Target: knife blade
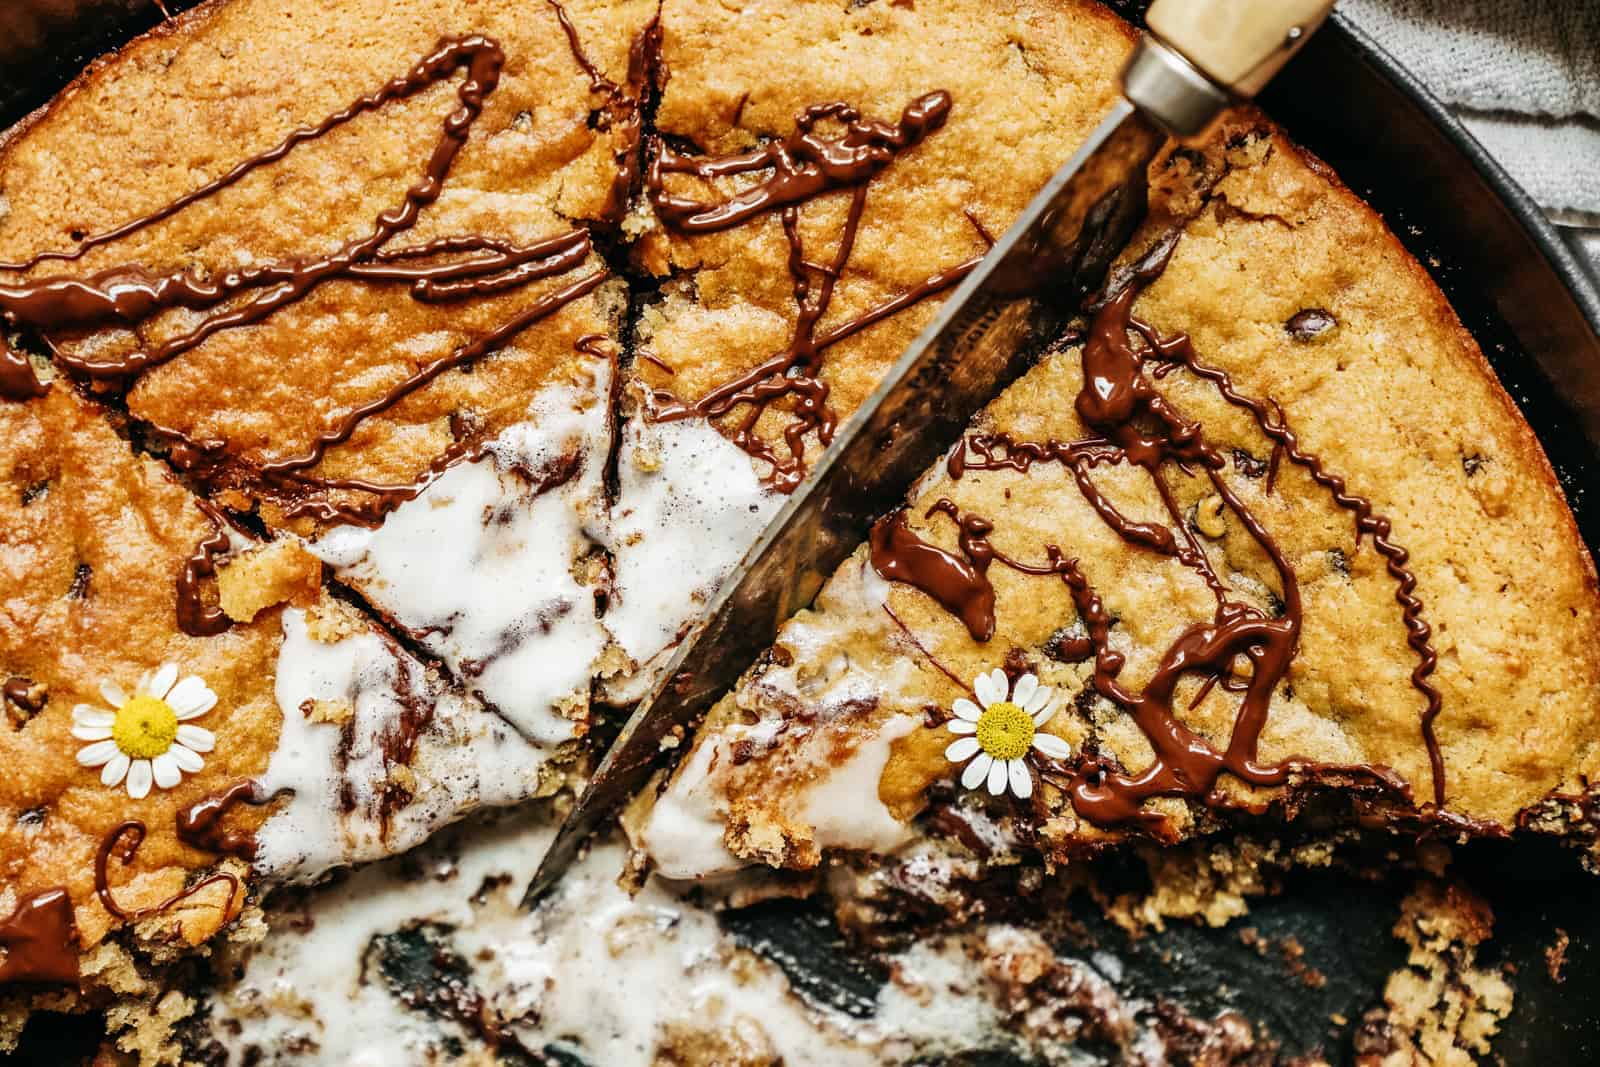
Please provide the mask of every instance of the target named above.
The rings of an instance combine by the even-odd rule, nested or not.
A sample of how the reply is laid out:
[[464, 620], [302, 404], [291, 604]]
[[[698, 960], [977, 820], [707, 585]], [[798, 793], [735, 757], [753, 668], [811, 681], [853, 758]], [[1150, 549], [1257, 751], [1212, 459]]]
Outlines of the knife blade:
[[[830, 573], [856, 549], [874, 519], [895, 507], [925, 470], [957, 441], [973, 416], [1019, 375], [1100, 282], [1146, 212], [1148, 166], [1169, 135], [1197, 137], [1232, 99], [1229, 92], [1161, 40], [1144, 37], [1123, 72], [1124, 96], [957, 288], [863, 404], [850, 416], [687, 635], [657, 683], [629, 718], [561, 827], [525, 894], [523, 905], [531, 908], [569, 865], [590, 833], [644, 784], [662, 756], [772, 642], [783, 622], [810, 603]], [[1248, 80], [1254, 89], [1299, 46], [1332, 4], [1325, 0], [1290, 0], [1287, 6], [1263, 7], [1264, 0], [1198, 0], [1211, 14], [1245, 21], [1260, 44], [1254, 53], [1219, 40], [1205, 15], [1168, 0], [1151, 7], [1151, 27], [1165, 10], [1180, 18], [1196, 49], [1229, 69], [1228, 84]], [[1261, 35], [1263, 21], [1284, 30], [1276, 43]]]
[[685, 638], [657, 684], [626, 722], [547, 853], [528, 892], [535, 900], [565, 868], [588, 833], [640, 787], [656, 765], [666, 736], [702, 715], [772, 641], [783, 621], [810, 603], [828, 575], [856, 549], [874, 518], [898, 504], [909, 486], [956, 441], [974, 414], [1020, 373], [1088, 293], [1094, 290], [1145, 210], [1145, 168], [1166, 137], [1125, 100], [1121, 101], [955, 291], [866, 401], [839, 428], [829, 445], [713, 600], [696, 628]]

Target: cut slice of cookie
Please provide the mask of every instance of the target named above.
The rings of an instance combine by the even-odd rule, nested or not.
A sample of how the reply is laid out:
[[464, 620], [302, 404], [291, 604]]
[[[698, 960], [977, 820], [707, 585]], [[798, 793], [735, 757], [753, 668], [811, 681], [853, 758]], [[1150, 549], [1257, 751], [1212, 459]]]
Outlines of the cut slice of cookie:
[[0, 983], [10, 1004], [26, 1004], [31, 990], [59, 1009], [143, 983], [147, 965], [202, 943], [240, 913], [261, 881], [313, 877], [329, 868], [402, 850], [473, 807], [517, 800], [538, 788], [539, 753], [496, 716], [460, 695], [363, 616], [323, 593], [320, 562], [295, 541], [262, 545], [225, 523], [219, 511], [177, 484], [159, 460], [136, 457], [105, 411], [57, 380], [42, 397], [0, 408], [0, 678], [5, 684], [0, 759], [10, 770], [0, 785]]
[[643, 309], [629, 381], [610, 543], [617, 569], [607, 625], [616, 642], [608, 691], [619, 702], [638, 698], [674, 643], [828, 440], [971, 267], [1103, 115], [1116, 95], [1116, 73], [1133, 40], [1130, 28], [1095, 3], [930, 1], [913, 4], [768, 1], [729, 7], [668, 0], [661, 13], [663, 67], [670, 75], [660, 94], [640, 213], [627, 224], [639, 263], [662, 279], [658, 298]]
[[636, 841], [668, 876], [702, 877], [754, 862], [810, 868], [827, 849], [886, 852], [918, 834], [950, 832], [961, 820], [915, 818], [926, 810], [987, 808], [1015, 838], [1054, 862], [1132, 835], [1175, 841], [1245, 815], [1287, 819], [1315, 800], [1318, 818], [1385, 820], [1401, 831], [1504, 835], [1552, 801], [1580, 795], [1599, 758], [1600, 608], [1593, 565], [1538, 442], [1431, 281], [1367, 207], [1267, 124], [1242, 115], [1203, 156], [1181, 151], [1157, 164], [1155, 219], [1094, 313], [983, 413], [946, 462], [926, 473], [903, 511], [887, 518], [714, 712], [649, 814], [635, 812]]
[[586, 529], [599, 524], [625, 288], [594, 247], [623, 214], [636, 177], [643, 102], [653, 59], [653, 2], [485, 5], [432, 0], [344, 5], [236, 0], [206, 5], [160, 28], [96, 67], [9, 137], [0, 160], [0, 311], [20, 335], [8, 354], [10, 393], [29, 393], [25, 347], [94, 391], [122, 396], [144, 446], [168, 457], [215, 502], [307, 539], [336, 572], [537, 746], [556, 746], [584, 730], [591, 666], [606, 638], [595, 616], [606, 573]]

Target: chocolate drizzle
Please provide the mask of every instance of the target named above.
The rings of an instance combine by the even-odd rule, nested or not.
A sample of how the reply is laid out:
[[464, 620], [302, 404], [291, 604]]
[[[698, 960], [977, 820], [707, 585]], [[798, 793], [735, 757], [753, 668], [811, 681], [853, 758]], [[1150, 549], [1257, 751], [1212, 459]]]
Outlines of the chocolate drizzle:
[[1419, 726], [1429, 756], [1435, 805], [1442, 810], [1445, 802], [1445, 768], [1434, 725], [1442, 707], [1442, 696], [1430, 679], [1437, 667], [1438, 655], [1431, 642], [1431, 626], [1421, 617], [1425, 606], [1415, 592], [1419, 580], [1409, 566], [1409, 551], [1392, 540], [1392, 522], [1377, 512], [1371, 500], [1350, 492], [1343, 477], [1328, 472], [1319, 458], [1303, 449], [1275, 400], [1262, 401], [1240, 394], [1225, 371], [1198, 362], [1188, 337], [1179, 334], [1173, 349], [1192, 373], [1213, 383], [1228, 402], [1249, 412], [1265, 435], [1275, 442], [1274, 461], [1280, 454], [1307, 471], [1315, 483], [1328, 492], [1339, 507], [1354, 514], [1356, 546], [1365, 534], [1371, 534], [1373, 547], [1385, 561], [1386, 570], [1397, 584], [1395, 598], [1401, 608], [1408, 644], [1419, 660], [1411, 673], [1411, 683], [1426, 699]]
[[[995, 561], [1023, 574], [1060, 577], [1069, 591], [1085, 632], [1071, 639], [1073, 658], [1093, 657], [1092, 691], [1130, 714], [1155, 752], [1150, 765], [1134, 775], [1100, 756], [1085, 754], [1073, 766], [1056, 769], [1078, 815], [1101, 826], [1134, 823], [1165, 834], [1166, 819], [1144, 806], [1155, 797], [1183, 797], [1219, 803], [1214, 787], [1223, 772], [1255, 786], [1281, 786], [1296, 772], [1339, 771], [1394, 784], [1387, 767], [1330, 767], [1295, 758], [1271, 765], [1259, 762], [1257, 749], [1274, 693], [1287, 676], [1301, 633], [1303, 608], [1297, 576], [1276, 541], [1220, 474], [1228, 462], [1194, 422], [1156, 389], [1152, 381], [1180, 367], [1215, 386], [1227, 402], [1248, 412], [1276, 448], [1266, 491], [1271, 492], [1279, 454], [1301, 468], [1345, 510], [1354, 514], [1356, 543], [1369, 533], [1395, 582], [1408, 644], [1419, 658], [1410, 680], [1425, 699], [1420, 724], [1432, 771], [1435, 808], [1442, 812], [1446, 790], [1443, 763], [1433, 728], [1441, 697], [1429, 679], [1437, 661], [1405, 550], [1391, 540], [1391, 523], [1301, 446], [1276, 402], [1242, 395], [1225, 372], [1200, 362], [1187, 335], [1163, 336], [1132, 314], [1133, 299], [1164, 270], [1174, 244], [1169, 242], [1135, 272], [1130, 282], [1098, 308], [1083, 345], [1084, 382], [1074, 407], [1094, 436], [1077, 441], [1022, 442], [1004, 434], [974, 434], [949, 458], [948, 471], [957, 480], [970, 470], [1029, 470], [1035, 463], [1054, 462], [1070, 469], [1080, 492], [1106, 524], [1131, 546], [1174, 558], [1200, 575], [1217, 599], [1213, 619], [1187, 628], [1164, 653], [1147, 685], [1136, 692], [1119, 679], [1125, 659], [1109, 645], [1111, 618], [1077, 562], [1055, 544], [1044, 545], [1045, 563], [1029, 563], [1008, 556], [989, 543], [993, 521], [961, 512], [949, 499], [936, 502], [927, 515], [944, 514], [957, 524], [960, 557], [923, 542], [906, 528], [903, 512], [879, 522], [872, 534], [873, 565], [884, 578], [914, 584], [962, 619], [975, 640], [993, 635], [993, 590], [986, 575]], [[1271, 562], [1281, 586], [1281, 612], [1269, 612], [1231, 596], [1191, 532], [1162, 473], [1169, 464], [1208, 481], [1224, 506]], [[1094, 465], [1127, 462], [1147, 469], [1167, 510], [1170, 526], [1129, 520], [1098, 492], [1089, 475]], [[1185, 725], [1173, 709], [1178, 683], [1190, 673], [1207, 678], [1192, 707], [1217, 683], [1242, 695], [1231, 733], [1222, 749]], [[988, 603], [987, 616], [972, 607]]]
[[177, 812], [175, 827], [177, 837], [191, 847], [210, 852], [235, 855], [248, 860], [256, 856], [257, 846], [253, 833], [222, 830], [221, 819], [240, 802], [255, 805], [267, 804], [269, 798], [257, 798], [257, 783], [247, 779], [236, 782], [220, 792], [207, 796]]
[[43, 396], [49, 388], [40, 381], [27, 355], [11, 346], [7, 340], [4, 332], [5, 320], [0, 318], [0, 400], [23, 401]]
[[[767, 482], [779, 491], [792, 491], [805, 475], [805, 436], [814, 432], [821, 445], [830, 442], [838, 419], [828, 403], [829, 386], [819, 377], [827, 348], [961, 281], [982, 257], [972, 257], [829, 329], [820, 328], [855, 245], [871, 179], [945, 123], [953, 102], [947, 92], [935, 90], [912, 101], [895, 124], [863, 118], [857, 109], [839, 100], [810, 106], [797, 116], [795, 133], [751, 151], [708, 157], [688, 156], [662, 141], [653, 147], [645, 182], [657, 215], [667, 226], [690, 236], [733, 228], [777, 210], [789, 248], [787, 264], [797, 311], [788, 347], [689, 403], [662, 389], [654, 390], [651, 417], [662, 422], [693, 417], [718, 420], [743, 404], [750, 409], [723, 431], [743, 450], [772, 466]], [[800, 206], [836, 190], [850, 193], [850, 202], [836, 253], [828, 263], [807, 258], [800, 233]], [[764, 179], [718, 200], [697, 200], [666, 189], [668, 175], [688, 175], [706, 181], [765, 170], [772, 172]], [[791, 398], [793, 420], [782, 430], [788, 455], [781, 455], [757, 433], [757, 423], [775, 400]], [[818, 130], [824, 121], [843, 125], [843, 133], [830, 138]]]
[[146, 835], [146, 826], [141, 820], [130, 820], [117, 825], [103, 839], [97, 851], [94, 872], [96, 893], [105, 911], [121, 922], [135, 922], [163, 912], [214, 884], [227, 883], [230, 888], [226, 903], [221, 906], [224, 912], [230, 911], [242, 887], [240, 879], [230, 872], [218, 871], [185, 888], [154, 905], [133, 911], [126, 910], [115, 901], [109, 881], [109, 862], [113, 852], [125, 867], [132, 862]]
[[[746, 152], [719, 157], [697, 158], [682, 155], [664, 143], [657, 148], [650, 165], [650, 191], [658, 215], [669, 225], [689, 235], [728, 230], [771, 210], [793, 207], [829, 191], [842, 188], [859, 189], [890, 164], [900, 152], [913, 146], [944, 125], [952, 104], [950, 95], [942, 90], [923, 95], [906, 107], [896, 124], [862, 118], [858, 110], [839, 100], [810, 106], [796, 117], [797, 131], [789, 137]], [[717, 202], [700, 202], [665, 191], [662, 175], [685, 172], [706, 180], [771, 168], [773, 173], [765, 180]], [[828, 118], [846, 125], [842, 136], [830, 140], [816, 131], [816, 125]]]
[[58, 887], [42, 891], [22, 899], [11, 915], [0, 923], [0, 949], [5, 953], [0, 962], [0, 985], [25, 982], [76, 984], [79, 978], [79, 966], [73, 905], [66, 889]]
[[[388, 724], [378, 739], [386, 775], [379, 791], [377, 813], [383, 834], [387, 835], [393, 814], [411, 802], [412, 794], [392, 773], [393, 767], [410, 765], [420, 738], [431, 724], [437, 708], [433, 701], [419, 698], [413, 677], [414, 668], [408, 659], [396, 659], [401, 675], [401, 684], [396, 687], [396, 696], [401, 706], [400, 715]], [[498, 713], [493, 704], [486, 701], [487, 706]]]
[[[491, 295], [573, 271], [587, 261], [592, 245], [586, 229], [573, 229], [524, 245], [481, 235], [448, 235], [408, 247], [389, 247], [443, 192], [453, 165], [499, 79], [505, 56], [495, 41], [476, 35], [446, 39], [408, 71], [312, 126], [296, 129], [274, 146], [152, 212], [83, 239], [70, 250], [47, 250], [21, 262], [0, 263], [0, 271], [28, 273], [48, 262], [75, 262], [89, 251], [163, 221], [365, 113], [410, 97], [464, 69], [456, 94], [458, 105], [447, 117], [417, 180], [399, 203], [379, 214], [368, 232], [325, 254], [262, 263], [204, 278], [190, 269], [161, 275], [136, 264], [113, 267], [85, 277], [53, 276], [0, 285], [0, 321], [36, 330], [56, 365], [83, 378], [127, 387], [141, 374], [195, 348], [220, 331], [256, 324], [334, 278], [407, 285], [413, 300], [435, 304]], [[453, 450], [431, 465], [416, 485], [382, 485], [359, 479], [320, 478], [309, 473], [332, 447], [347, 442], [360, 424], [446, 373], [496, 350], [523, 329], [595, 289], [609, 274], [600, 268], [542, 296], [490, 333], [416, 369], [381, 395], [344, 414], [302, 453], [242, 471], [257, 487], [283, 497], [288, 515], [373, 523], [417, 493], [468, 450]], [[133, 326], [175, 307], [203, 313], [189, 330], [168, 340], [120, 355], [94, 357], [69, 351], [52, 342], [45, 331], [119, 324]], [[172, 428], [154, 426], [154, 438], [171, 443], [171, 460], [203, 482], [216, 483], [244, 463], [228, 455], [227, 442], [194, 440]], [[25, 356], [12, 350], [0, 335], [0, 397], [23, 401], [43, 391]], [[189, 609], [196, 634], [220, 633], [227, 621], [203, 609]], [[617, 89], [609, 108], [618, 122], [639, 109], [637, 99]], [[306, 495], [339, 491], [370, 496], [366, 503], [338, 504]], [[594, 84], [599, 76], [572, 40], [575, 53]], [[203, 577], [208, 557], [192, 562]]]
[[930, 664], [958, 687], [969, 692], [971, 687], [953, 671], [939, 660], [917, 637], [892, 609], [886, 601], [882, 606], [884, 611], [905, 638]]
[[616, 169], [603, 218], [615, 222], [622, 218], [639, 183], [645, 95], [661, 67], [662, 32], [658, 13], [630, 45], [626, 88], [610, 81], [585, 52], [578, 33], [561, 3], [548, 0], [560, 23], [575, 61], [589, 79], [591, 93], [600, 96], [603, 102], [599, 113], [603, 127], [617, 131], [613, 153]]
[[987, 641], [992, 637], [995, 627], [995, 594], [987, 576], [989, 559], [981, 557], [960, 557], [923, 540], [907, 526], [903, 510], [874, 524], [870, 533], [871, 565], [883, 579], [909, 584], [925, 592], [949, 612], [960, 618], [975, 641]]
[[226, 520], [220, 510], [208, 501], [196, 498], [196, 505], [213, 525], [213, 533], [201, 541], [182, 567], [176, 583], [176, 615], [179, 628], [188, 635], [198, 637], [215, 636], [229, 629], [233, 622], [219, 606], [206, 604], [201, 592], [201, 582], [215, 576], [217, 555], [228, 551], [232, 545], [226, 529]]

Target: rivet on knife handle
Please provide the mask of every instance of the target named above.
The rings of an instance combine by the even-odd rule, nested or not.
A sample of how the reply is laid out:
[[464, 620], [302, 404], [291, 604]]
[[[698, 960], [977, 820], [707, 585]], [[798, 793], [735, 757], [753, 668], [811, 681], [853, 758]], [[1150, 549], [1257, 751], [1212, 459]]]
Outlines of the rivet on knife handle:
[[1253, 97], [1307, 40], [1333, 8], [1332, 0], [1156, 0], [1146, 16], [1151, 33], [1141, 41], [1123, 74], [1127, 98], [1181, 139], [1199, 139], [1233, 99]]

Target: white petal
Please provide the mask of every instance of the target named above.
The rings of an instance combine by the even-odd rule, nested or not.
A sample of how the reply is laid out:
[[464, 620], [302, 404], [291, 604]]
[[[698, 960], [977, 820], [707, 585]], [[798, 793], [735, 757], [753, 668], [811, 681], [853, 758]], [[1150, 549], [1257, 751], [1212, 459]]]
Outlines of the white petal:
[[1062, 739], [1054, 735], [1040, 732], [1035, 734], [1033, 741], [1033, 747], [1045, 755], [1056, 759], [1066, 759], [1070, 757], [1071, 751], [1070, 745]]
[[119, 751], [115, 743], [110, 740], [102, 740], [87, 746], [79, 750], [76, 757], [79, 764], [86, 767], [93, 767], [102, 765], [112, 759]]
[[[974, 690], [980, 703], [986, 708], [992, 704], [1004, 700], [1006, 695], [1006, 689], [1003, 672], [997, 670], [987, 674], [981, 674], [974, 680]], [[998, 674], [1001, 679], [997, 682], [994, 677]]]
[[149, 794], [153, 779], [153, 773], [150, 761], [146, 759], [138, 759], [131, 762], [126, 781], [127, 794], [134, 799], [141, 799]]
[[179, 783], [182, 777], [181, 772], [169, 749], [151, 761], [151, 765], [155, 784], [162, 789], [170, 789]]
[[164, 699], [169, 693], [177, 679], [178, 671], [176, 664], [166, 662], [156, 673], [147, 691], [149, 695], [158, 699]]
[[214, 707], [217, 701], [215, 694], [199, 676], [189, 676], [178, 682], [167, 695], [166, 699], [181, 721], [197, 717]]
[[1036, 714], [1050, 703], [1055, 695], [1055, 690], [1051, 687], [1039, 686], [1030, 696], [1028, 701], [1016, 701], [1030, 714]]
[[957, 763], [964, 762], [977, 753], [980, 748], [979, 743], [975, 737], [962, 737], [951, 743], [945, 750], [945, 756], [950, 762]]
[[191, 749], [181, 744], [174, 744], [169, 750], [169, 754], [180, 769], [191, 774], [197, 773], [204, 768], [204, 761], [202, 757]]
[[85, 741], [102, 741], [108, 739], [112, 736], [112, 730], [110, 726], [94, 726], [74, 725], [70, 732], [72, 737]]
[[987, 753], [980, 752], [968, 765], [961, 777], [962, 786], [969, 789], [975, 789], [985, 779], [994, 761]]
[[1033, 788], [1032, 776], [1024, 759], [1009, 760], [1008, 774], [1012, 792], [1020, 799], [1027, 799], [1031, 796]]
[[149, 692], [153, 678], [153, 672], [145, 672], [135, 686], [134, 695], [149, 695]]
[[987, 789], [992, 796], [1000, 796], [1004, 791], [1008, 781], [1008, 761], [1000, 760], [994, 760], [990, 768], [987, 779]]
[[971, 734], [975, 732], [977, 728], [976, 723], [963, 719], [953, 719], [946, 723], [946, 728], [952, 733], [960, 735]]
[[1032, 673], [1026, 673], [1019, 678], [1012, 692], [1011, 698], [1013, 702], [1027, 710], [1029, 700], [1039, 688], [1038, 681]]
[[960, 718], [974, 723], [980, 718], [982, 710], [978, 705], [965, 698], [959, 698], [952, 705], [953, 712]]
[[1047, 695], [1039, 708], [1030, 712], [1034, 723], [1035, 727], [1042, 727], [1055, 715], [1057, 708], [1057, 703], [1053, 698], [1053, 690], [1046, 690]]
[[109, 679], [101, 680], [99, 689], [102, 696], [113, 709], [118, 709], [127, 702], [128, 697], [121, 687]]
[[86, 704], [79, 704], [74, 707], [72, 714], [73, 724], [85, 726], [99, 726], [110, 727], [116, 719], [114, 713]]
[[215, 746], [215, 735], [207, 729], [189, 724], [179, 724], [176, 733], [176, 740], [183, 745], [198, 753], [206, 753], [212, 751]]
[[103, 768], [101, 776], [102, 785], [113, 787], [119, 784], [127, 774], [131, 761], [127, 755], [119, 751]]

